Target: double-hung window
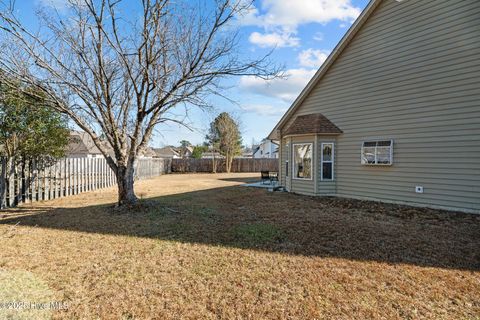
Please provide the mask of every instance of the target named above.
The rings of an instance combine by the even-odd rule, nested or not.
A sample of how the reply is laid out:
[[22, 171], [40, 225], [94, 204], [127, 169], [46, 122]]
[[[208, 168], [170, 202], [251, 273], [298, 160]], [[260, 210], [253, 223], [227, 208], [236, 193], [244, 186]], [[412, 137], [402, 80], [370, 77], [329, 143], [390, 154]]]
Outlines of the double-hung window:
[[362, 148], [361, 161], [362, 165], [392, 165], [393, 161], [393, 140], [383, 140], [381, 141], [369, 141], [363, 142]]
[[293, 144], [293, 177], [296, 179], [305, 179], [312, 180], [312, 155], [313, 143], [304, 143], [302, 144]]
[[334, 143], [322, 143], [321, 146], [321, 180], [334, 180]]

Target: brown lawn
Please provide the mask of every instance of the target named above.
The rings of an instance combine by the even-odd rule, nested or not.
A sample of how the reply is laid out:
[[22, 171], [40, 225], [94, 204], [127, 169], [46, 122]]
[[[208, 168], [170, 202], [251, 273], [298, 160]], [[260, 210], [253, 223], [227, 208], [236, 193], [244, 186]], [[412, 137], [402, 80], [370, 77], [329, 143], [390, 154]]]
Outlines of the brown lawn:
[[[480, 216], [341, 199], [315, 198], [284, 193], [276, 193], [239, 186], [244, 180], [251, 180], [251, 174], [215, 175], [169, 175], [137, 183], [137, 194], [145, 199], [135, 213], [114, 210], [115, 190], [110, 189], [0, 212], [0, 320], [8, 317], [30, 319], [48, 318], [81, 319], [303, 319], [480, 319]], [[6, 306], [1, 303], [17, 302], [16, 311]], [[52, 301], [60, 302], [55, 306], [40, 305]]]

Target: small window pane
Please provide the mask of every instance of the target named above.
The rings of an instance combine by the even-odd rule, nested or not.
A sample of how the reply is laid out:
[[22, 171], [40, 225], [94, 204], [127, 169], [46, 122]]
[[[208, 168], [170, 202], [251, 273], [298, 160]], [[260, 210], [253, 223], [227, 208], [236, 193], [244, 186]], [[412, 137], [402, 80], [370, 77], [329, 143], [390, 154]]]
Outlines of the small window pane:
[[391, 163], [390, 154], [390, 149], [392, 149], [388, 146], [389, 147], [377, 147], [377, 163], [380, 164], [389, 164]]
[[323, 147], [323, 161], [332, 161], [332, 145], [330, 144], [324, 144]]
[[391, 141], [379, 141], [377, 144], [377, 146], [391, 146]]
[[322, 165], [322, 179], [327, 180], [332, 180], [333, 178], [333, 173], [332, 166], [333, 168], [333, 163], [331, 162], [325, 163], [325, 161]]
[[363, 150], [362, 159], [362, 163], [367, 164], [375, 164], [375, 147], [364, 147]]

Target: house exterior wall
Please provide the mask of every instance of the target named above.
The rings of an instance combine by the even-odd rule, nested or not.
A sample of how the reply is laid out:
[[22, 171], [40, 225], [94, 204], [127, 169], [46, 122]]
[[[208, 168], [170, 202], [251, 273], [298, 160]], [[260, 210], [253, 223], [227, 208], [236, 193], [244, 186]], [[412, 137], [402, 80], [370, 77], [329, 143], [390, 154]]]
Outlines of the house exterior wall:
[[[288, 188], [287, 190], [295, 193], [311, 195], [336, 195], [336, 189], [337, 162], [336, 153], [336, 136], [309, 135], [311, 136], [297, 137], [289, 137], [282, 139], [280, 147], [281, 151], [280, 166], [280, 184]], [[312, 181], [306, 180], [301, 180], [293, 178], [293, 150], [292, 145], [300, 143], [313, 143], [313, 171], [314, 173]], [[322, 143], [334, 143], [334, 181], [322, 181], [321, 176], [321, 151]], [[286, 161], [288, 161], [288, 168], [288, 177], [286, 174]]]
[[[403, 1], [383, 0], [316, 86], [305, 99], [283, 128], [287, 128], [297, 115], [321, 113], [345, 132], [336, 138], [336, 194], [340, 196], [383, 200], [393, 202], [480, 212], [480, 0], [453, 1], [449, 0], [422, 1], [418, 0]], [[360, 161], [362, 142], [368, 140], [394, 140], [393, 166], [364, 166]], [[415, 193], [415, 186], [424, 186], [424, 194]]]
[[[290, 147], [289, 140], [288, 138], [284, 138], [280, 140], [280, 155], [279, 160], [280, 162], [278, 167], [279, 169], [279, 174], [280, 178], [279, 179], [280, 185], [287, 187], [287, 191], [288, 190], [287, 181], [290, 177], [289, 177], [291, 169], [290, 167], [290, 163], [288, 155], [290, 151]], [[287, 172], [287, 165], [288, 167], [288, 175]], [[288, 165], [287, 163], [288, 160]]]

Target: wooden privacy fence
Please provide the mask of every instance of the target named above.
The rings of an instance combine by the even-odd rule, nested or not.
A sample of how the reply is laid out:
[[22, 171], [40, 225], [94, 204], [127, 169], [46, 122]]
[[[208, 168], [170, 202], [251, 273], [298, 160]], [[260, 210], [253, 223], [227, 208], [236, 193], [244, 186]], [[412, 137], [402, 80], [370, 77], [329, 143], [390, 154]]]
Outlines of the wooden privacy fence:
[[[278, 159], [264, 159], [242, 158], [235, 158], [233, 161], [231, 171], [234, 172], [249, 172], [272, 171], [278, 171], [279, 161]], [[177, 173], [213, 172], [213, 159], [194, 159], [190, 158], [188, 159], [172, 159], [171, 170]], [[225, 159], [215, 159], [216, 163], [216, 172], [226, 172], [225, 167]]]
[[[7, 207], [14, 207], [19, 204], [70, 196], [84, 192], [110, 187], [116, 184], [116, 177], [104, 158], [66, 158], [53, 162], [34, 160], [23, 161], [15, 165], [15, 169], [12, 173], [7, 167], [6, 158], [0, 158], [0, 208]], [[135, 171], [135, 179], [142, 179], [157, 176], [169, 172], [170, 168], [170, 159], [149, 159], [138, 159]], [[2, 186], [7, 192], [1, 192]]]

